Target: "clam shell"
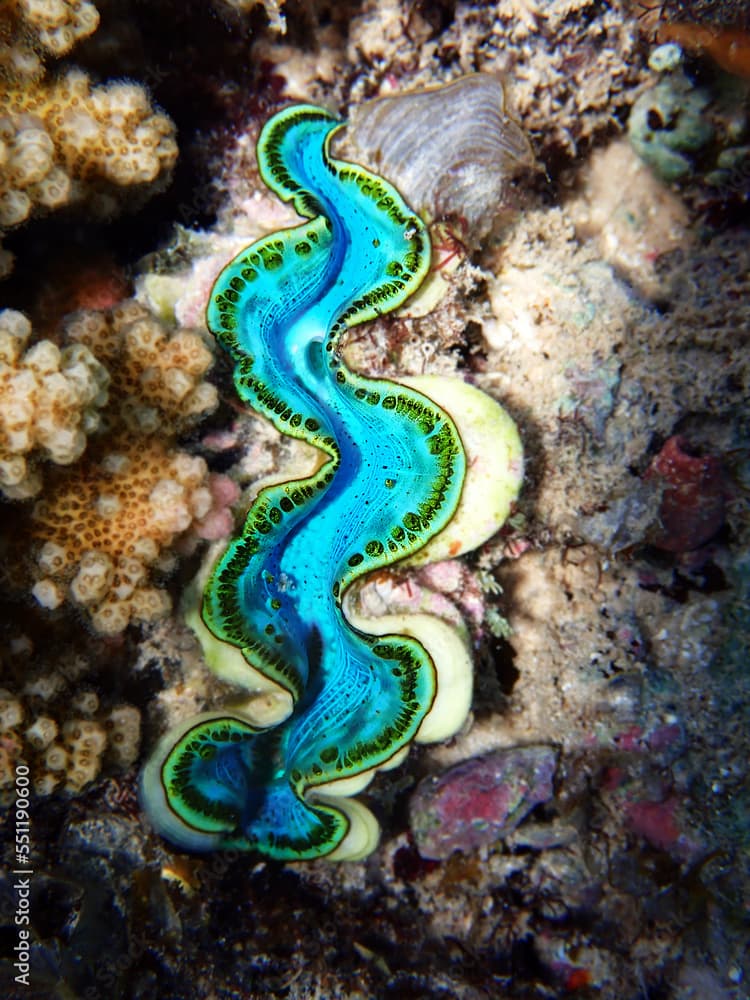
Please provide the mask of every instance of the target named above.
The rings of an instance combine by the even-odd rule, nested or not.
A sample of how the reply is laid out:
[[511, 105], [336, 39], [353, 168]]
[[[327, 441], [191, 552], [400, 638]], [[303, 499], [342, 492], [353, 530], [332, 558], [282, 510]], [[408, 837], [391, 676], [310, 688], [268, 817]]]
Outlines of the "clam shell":
[[505, 114], [503, 86], [498, 79], [488, 74], [476, 73], [462, 77], [451, 83], [422, 91], [408, 92], [368, 102], [352, 109], [342, 154], [364, 163], [393, 183], [413, 209], [431, 220], [449, 217], [465, 220], [471, 233], [480, 234], [490, 229], [494, 218], [502, 206], [504, 188], [509, 177], [535, 162], [531, 146], [522, 128]]

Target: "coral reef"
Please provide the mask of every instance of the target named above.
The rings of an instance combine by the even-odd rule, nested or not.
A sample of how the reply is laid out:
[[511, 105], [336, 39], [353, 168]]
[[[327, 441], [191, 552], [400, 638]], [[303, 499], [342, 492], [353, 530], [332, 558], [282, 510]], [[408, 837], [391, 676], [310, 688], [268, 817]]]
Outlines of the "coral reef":
[[55, 609], [65, 600], [87, 610], [96, 632], [111, 635], [122, 632], [131, 621], [153, 621], [167, 614], [172, 604], [166, 591], [150, 584], [151, 573], [170, 569], [169, 549], [175, 537], [206, 516], [213, 505], [204, 460], [170, 447], [157, 437], [134, 437], [126, 433], [112, 437], [96, 450], [92, 448], [73, 470], [49, 484], [42, 499], [36, 502], [31, 513], [31, 533], [37, 547], [32, 594], [43, 607]]
[[4, 32], [3, 43], [0, 49], [0, 69], [9, 76], [32, 77], [41, 73], [40, 57], [59, 57], [68, 54], [76, 43], [92, 34], [99, 26], [99, 13], [95, 4], [87, 0], [7, 0], [2, 11]]
[[[557, 208], [528, 213], [507, 240], [487, 282], [493, 314], [482, 317], [482, 329], [491, 349], [478, 384], [504, 392], [511, 407], [523, 408], [527, 392], [533, 395], [539, 445], [544, 455], [554, 455], [535, 492], [535, 516], [558, 538], [588, 536], [580, 517], [594, 514], [604, 501], [634, 497], [650, 459], [648, 452], [655, 433], [666, 441], [685, 414], [703, 412], [708, 398], [722, 415], [742, 408], [748, 363], [743, 344], [743, 318], [748, 286], [746, 252], [737, 250], [736, 236], [726, 233], [691, 251], [690, 246], [663, 254], [652, 273], [658, 300], [675, 303], [668, 315], [646, 307], [615, 275], [591, 244], [579, 245], [567, 211]], [[658, 496], [652, 494], [650, 513], [641, 520], [643, 529], [658, 522]], [[710, 291], [718, 273], [726, 295], [719, 304]], [[662, 203], [664, 221], [671, 226], [669, 202]], [[633, 419], [643, 411], [650, 413], [649, 420]], [[622, 247], [613, 241], [615, 260]], [[700, 381], [689, 374], [701, 370]]]
[[[209, 291], [221, 268], [247, 244], [299, 219], [262, 193], [253, 148], [263, 122], [290, 99], [315, 102], [347, 118], [363, 102], [454, 81], [467, 72], [501, 74], [509, 114], [528, 134], [541, 170], [524, 173], [504, 186], [505, 228], [479, 242], [452, 219], [433, 227], [432, 289], [426, 299], [351, 332], [340, 347], [347, 366], [369, 377], [458, 375], [502, 401], [521, 429], [526, 455], [525, 489], [501, 532], [469, 558], [423, 567], [396, 565], [363, 582], [346, 611], [386, 620], [428, 612], [448, 622], [478, 663], [468, 721], [448, 743], [425, 746], [370, 784], [362, 799], [382, 825], [382, 842], [367, 862], [287, 864], [225, 853], [196, 857], [173, 851], [145, 823], [138, 807], [135, 766], [121, 772], [107, 749], [93, 784], [31, 803], [29, 941], [33, 993], [90, 996], [402, 997], [537, 1000], [561, 996], [744, 999], [748, 983], [747, 900], [750, 891], [748, 619], [750, 566], [748, 371], [747, 86], [742, 70], [747, 4], [702, 0], [639, 4], [632, 0], [501, 0], [494, 4], [365, 0], [343, 5], [286, 4], [283, 45], [258, 4], [247, 13], [162, 1], [96, 0], [103, 26], [68, 57], [87, 69], [146, 81], [181, 131], [176, 197], [106, 230], [104, 251], [127, 281], [141, 252], [137, 293], [167, 338], [200, 328]], [[227, 699], [228, 672], [208, 670], [197, 641], [176, 614], [111, 636], [91, 634], [88, 611], [69, 592], [77, 570], [55, 582], [65, 599], [53, 613], [28, 600], [29, 578], [42, 579], [31, 502], [3, 502], [3, 681], [8, 722], [25, 712], [5, 748], [39, 762], [23, 733], [39, 740], [74, 719], [101, 725], [117, 705], [141, 710], [148, 749], [166, 729]], [[193, 578], [202, 536], [228, 535], [231, 503], [246, 511], [264, 488], [313, 473], [316, 455], [260, 418], [224, 404], [200, 430], [162, 390], [135, 408], [163, 415], [170, 434], [158, 464], [166, 471], [176, 450], [205, 459], [208, 514], [166, 545], [140, 585], [157, 588], [199, 613]], [[12, 235], [14, 248], [38, 255], [40, 267], [15, 269], [5, 304], [30, 316], [33, 331], [17, 362], [43, 337], [63, 352], [73, 343], [58, 318], [70, 308], [89, 308], [82, 286], [107, 310], [123, 295], [86, 278], [76, 252], [41, 316], [45, 251], [59, 255], [60, 212]], [[703, 89], [711, 99], [700, 112], [713, 131], [680, 180], [666, 183], [634, 152], [627, 117], [649, 89], [669, 79], [686, 81], [685, 101]], [[128, 388], [115, 370], [130, 365], [124, 339], [106, 366], [112, 399], [79, 422], [100, 421], [72, 466], [55, 467], [40, 440], [25, 456], [42, 480], [41, 505], [85, 464], [102, 489], [100, 460], [132, 439], [148, 452], [150, 435], [126, 429]], [[521, 760], [527, 747], [547, 748], [556, 765], [542, 798], [511, 831], [504, 826], [503, 797], [483, 794], [489, 759]], [[449, 848], [428, 859], [414, 793], [445, 782], [455, 793]], [[92, 671], [71, 679], [55, 704], [24, 688], [63, 666], [62, 634], [91, 660]], [[14, 882], [0, 880], [2, 940], [16, 942]], [[14, 1000], [28, 995], [6, 949], [0, 957], [0, 992]], [[12, 810], [2, 824], [2, 861], [11, 871], [15, 857]], [[20, 665], [12, 661], [19, 620], [37, 645]], [[493, 790], [526, 802], [522, 767]], [[171, 25], [169, 39], [142, 31], [145, 11]], [[83, 201], [75, 233], [98, 253]], [[228, 368], [220, 362], [214, 376], [223, 400], [231, 399]], [[180, 224], [168, 246], [157, 248], [172, 214]], [[26, 52], [52, 63], [29, 31]], [[118, 575], [117, 556], [89, 568]], [[92, 716], [79, 707], [93, 690], [100, 701]], [[151, 384], [133, 365], [130, 384]], [[487, 837], [472, 847], [474, 823]]]
[[87, 435], [99, 427], [101, 409], [107, 403], [108, 371], [86, 346], [70, 344], [61, 350], [50, 340], [40, 340], [28, 347], [32, 325], [22, 313], [5, 309], [0, 314], [0, 490], [11, 499], [24, 499], [37, 494], [41, 488], [39, 465], [42, 456], [60, 465], [69, 465], [79, 458], [85, 449]]
[[211, 352], [199, 334], [192, 331], [171, 329], [154, 316], [143, 306], [132, 300], [126, 300], [107, 311], [85, 310], [69, 315], [63, 325], [63, 339], [86, 347], [110, 372], [109, 402], [105, 419], [109, 429], [117, 432], [122, 429], [138, 435], [159, 433], [162, 439], [169, 439], [186, 430], [215, 409], [218, 401], [216, 387], [203, 379], [213, 360]]
[[[100, 14], [91, 0], [8, 0], [0, 14], [0, 79], [4, 83], [0, 95], [0, 236], [32, 217], [69, 206], [83, 206], [92, 217], [109, 217], [123, 205], [135, 206], [168, 184], [178, 152], [173, 121], [153, 107], [144, 86], [124, 81], [95, 86], [85, 71], [70, 67], [56, 74], [46, 72], [45, 60], [66, 55], [79, 41], [97, 30]], [[12, 256], [0, 246], [0, 278], [12, 270]]]
[[144, 89], [136, 84], [118, 83], [92, 87], [89, 77], [80, 70], [69, 70], [62, 76], [51, 80], [25, 81], [7, 86], [0, 102], [0, 158], [3, 168], [0, 184], [0, 229], [14, 228], [38, 212], [85, 202], [87, 211], [100, 216], [110, 216], [123, 201], [136, 201], [148, 187], [149, 194], [167, 182], [178, 153], [173, 124], [166, 115], [154, 110]]
[[140, 747], [140, 712], [132, 705], [112, 702], [111, 697], [103, 704], [90, 681], [90, 662], [83, 656], [68, 653], [60, 657], [55, 667], [26, 667], [26, 676], [20, 681], [16, 668], [19, 662], [26, 662], [31, 649], [26, 649], [23, 656], [3, 656], [4, 669], [17, 675], [12, 687], [0, 689], [0, 801], [7, 806], [12, 794], [15, 768], [20, 764], [27, 765], [33, 793], [43, 798], [57, 792], [73, 795], [80, 793], [98, 777], [104, 765], [110, 770], [124, 771], [135, 763]]
[[[437, 37], [424, 39], [416, 54], [397, 29], [398, 13], [408, 18], [398, 4], [368, 3], [352, 22], [348, 43], [348, 57], [353, 63], [359, 55], [375, 65], [380, 79], [390, 74], [398, 79], [406, 75], [412, 85], [434, 82], [435, 64], [443, 62], [461, 73], [476, 71], [498, 74], [507, 83], [510, 117], [518, 117], [546, 163], [573, 156], [587, 147], [598, 132], [611, 128], [612, 118], [629, 105], [631, 88], [639, 82], [641, 70], [637, 56], [637, 34], [632, 25], [622, 19], [614, 5], [574, 0], [553, 0], [544, 4], [503, 0], [491, 6], [458, 5], [452, 23]], [[413, 30], [420, 37], [416, 23]]]
[[[13, 499], [34, 496], [42, 490], [41, 455], [68, 469], [48, 470], [46, 487], [24, 522], [33, 544], [32, 594], [43, 607], [55, 609], [66, 600], [87, 611], [97, 632], [119, 634], [131, 621], [151, 621], [167, 613], [172, 603], [164, 590], [152, 585], [151, 574], [169, 569], [171, 542], [193, 525], [199, 537], [227, 530], [226, 516], [220, 514], [230, 496], [219, 479], [210, 480], [205, 462], [176, 447], [175, 440], [217, 406], [216, 387], [202, 379], [213, 358], [198, 333], [170, 330], [136, 302], [127, 299], [109, 310], [84, 310], [68, 315], [61, 332], [62, 350], [49, 340], [40, 341], [21, 354], [31, 327], [24, 315], [9, 310], [0, 315], [6, 357], [3, 388], [4, 492]], [[217, 516], [222, 523], [203, 522]]]

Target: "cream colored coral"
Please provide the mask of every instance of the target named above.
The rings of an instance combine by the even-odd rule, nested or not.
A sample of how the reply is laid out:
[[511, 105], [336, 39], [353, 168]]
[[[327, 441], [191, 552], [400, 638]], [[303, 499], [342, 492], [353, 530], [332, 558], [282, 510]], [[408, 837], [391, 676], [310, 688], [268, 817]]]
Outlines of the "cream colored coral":
[[24, 717], [23, 707], [18, 699], [9, 691], [5, 689], [0, 689], [0, 732], [13, 729], [20, 725]]
[[95, 31], [99, 23], [99, 14], [95, 5], [87, 0], [15, 0], [11, 0], [9, 5], [22, 19], [27, 32], [31, 32], [37, 44], [47, 53], [55, 57], [66, 55], [80, 39], [87, 37]]
[[262, 6], [265, 10], [271, 28], [282, 34], [286, 34], [286, 19], [282, 11], [284, 0], [219, 0], [219, 5], [241, 13], [245, 13], [258, 6]]
[[140, 712], [132, 706], [128, 705], [115, 706], [104, 721], [108, 734], [110, 753], [117, 764], [122, 767], [131, 767], [137, 759], [140, 743]]
[[87, 346], [109, 369], [112, 375], [111, 393], [115, 417], [134, 433], [175, 433], [185, 429], [216, 407], [218, 399], [215, 387], [201, 379], [212, 364], [212, 354], [199, 335], [188, 331], [171, 332], [144, 307], [132, 300], [127, 300], [110, 311], [85, 311], [73, 315], [66, 321], [65, 336], [68, 341]]
[[84, 689], [76, 693], [72, 698], [70, 702], [71, 707], [76, 713], [80, 713], [85, 716], [89, 717], [95, 714], [99, 707], [99, 697], [94, 691]]
[[29, 728], [25, 730], [24, 737], [33, 749], [38, 750], [45, 750], [58, 734], [58, 726], [54, 719], [47, 716], [39, 716]]
[[93, 690], [71, 688], [77, 681], [77, 667], [61, 658], [60, 664], [64, 672], [43, 673], [27, 682], [20, 693], [0, 688], [0, 802], [7, 802], [13, 793], [14, 774], [18, 763], [23, 762], [29, 769], [33, 790], [37, 796], [46, 796], [56, 791], [77, 794], [99, 775], [104, 763], [108, 762], [118, 769], [131, 766], [136, 760], [140, 742], [140, 712], [133, 706], [122, 704], [101, 708], [97, 694]]
[[99, 25], [99, 12], [91, 0], [3, 0], [0, 9], [2, 28], [0, 35], [0, 75], [12, 81], [28, 81], [38, 79], [44, 74], [44, 59], [65, 56], [78, 41], [92, 34]]
[[168, 594], [153, 584], [152, 573], [168, 566], [164, 559], [175, 537], [205, 515], [211, 504], [207, 468], [203, 460], [169, 448], [162, 440], [122, 434], [102, 445], [95, 460], [85, 461], [49, 489], [32, 511], [32, 534], [38, 541], [34, 595], [42, 604], [45, 592], [59, 594], [88, 611], [95, 630], [103, 634], [118, 634], [132, 621], [153, 621], [166, 615], [172, 606]]
[[99, 722], [86, 719], [74, 719], [65, 723], [63, 730], [64, 745], [68, 755], [68, 765], [66, 769], [65, 791], [77, 793], [98, 775], [101, 765], [101, 758], [107, 742], [104, 726]]
[[60, 465], [69, 465], [80, 457], [86, 445], [87, 435], [98, 427], [101, 409], [107, 401], [108, 372], [84, 345], [74, 344], [61, 350], [49, 340], [43, 340], [27, 348], [32, 326], [24, 315], [13, 310], [2, 310], [0, 314], [0, 491], [10, 498], [21, 499], [34, 495], [40, 490], [39, 458], [47, 458]]
[[178, 155], [174, 125], [168, 117], [152, 108], [146, 91], [138, 84], [120, 82], [94, 87], [86, 73], [72, 68], [55, 79], [25, 80], [7, 84], [0, 92], [0, 230], [19, 225], [36, 213], [86, 201], [89, 211], [111, 212], [134, 187], [143, 187], [167, 177]]

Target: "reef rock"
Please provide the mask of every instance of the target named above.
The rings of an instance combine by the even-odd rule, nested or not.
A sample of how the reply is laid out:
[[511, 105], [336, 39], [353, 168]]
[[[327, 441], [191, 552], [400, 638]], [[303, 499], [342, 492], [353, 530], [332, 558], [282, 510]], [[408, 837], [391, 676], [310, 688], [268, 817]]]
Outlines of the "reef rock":
[[446, 859], [455, 851], [467, 852], [492, 844], [512, 831], [536, 805], [548, 801], [553, 795], [552, 783], [557, 761], [556, 751], [548, 746], [539, 745], [499, 750], [459, 764], [438, 776], [431, 776], [421, 782], [411, 800], [409, 810], [411, 827], [421, 856], [434, 859]]

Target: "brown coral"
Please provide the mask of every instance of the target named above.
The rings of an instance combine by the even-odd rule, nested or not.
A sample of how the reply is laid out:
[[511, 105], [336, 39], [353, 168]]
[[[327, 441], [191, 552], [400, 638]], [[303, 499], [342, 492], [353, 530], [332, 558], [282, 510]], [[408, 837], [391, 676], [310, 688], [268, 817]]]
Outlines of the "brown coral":
[[[133, 193], [167, 180], [178, 153], [174, 125], [167, 116], [154, 110], [144, 89], [133, 83], [116, 83], [94, 87], [84, 72], [72, 69], [54, 80], [29, 81], [23, 78], [5, 88], [0, 100], [0, 231], [17, 226], [38, 213], [84, 202], [95, 215], [109, 215]], [[0, 262], [0, 276], [9, 270], [12, 262], [6, 253]]]
[[41, 461], [48, 458], [58, 465], [70, 465], [83, 454], [88, 435], [101, 428], [117, 433], [126, 430], [138, 435], [158, 433], [167, 438], [185, 430], [217, 405], [216, 388], [202, 379], [212, 362], [212, 355], [198, 334], [188, 331], [171, 332], [136, 301], [128, 300], [109, 310], [81, 311], [70, 316], [64, 328], [62, 349], [50, 340], [41, 340], [27, 348], [32, 332], [30, 321], [22, 314], [13, 310], [0, 311], [0, 491], [12, 499], [25, 499], [39, 493], [42, 484]]
[[[146, 90], [138, 84], [122, 82], [93, 87], [87, 74], [74, 68], [54, 77], [45, 77], [45, 60], [66, 55], [80, 39], [90, 36], [99, 25], [99, 12], [91, 0], [6, 0], [0, 6], [0, 158], [0, 234], [45, 211], [82, 203], [96, 216], [109, 215], [126, 201], [137, 201], [168, 180], [177, 155], [174, 123], [165, 115], [153, 109]], [[12, 270], [12, 255], [0, 247], [0, 278]]]
[[79, 70], [71, 70], [52, 81], [28, 82], [8, 87], [0, 104], [0, 125], [1, 153], [5, 167], [0, 195], [0, 222], [7, 227], [23, 221], [35, 207], [51, 208], [84, 198], [89, 193], [85, 185], [99, 179], [123, 187], [151, 182], [172, 168], [177, 155], [173, 124], [167, 116], [153, 111], [144, 88], [134, 84], [120, 82], [93, 88], [88, 75]]
[[[187, 330], [170, 331], [144, 307], [129, 299], [108, 310], [89, 310], [71, 314], [62, 331], [63, 350], [47, 339], [22, 352], [32, 328], [24, 315], [8, 310], [0, 315], [0, 486], [12, 498], [30, 497], [41, 490], [40, 456], [73, 468], [50, 470], [43, 495], [30, 512], [30, 524], [19, 535], [32, 538], [32, 592], [40, 605], [54, 609], [67, 600], [87, 612], [97, 632], [113, 636], [133, 621], [152, 621], [166, 614], [172, 606], [168, 594], [153, 583], [152, 572], [172, 568], [166, 553], [174, 538], [210, 513], [213, 502], [205, 462], [175, 448], [175, 438], [218, 404], [215, 387], [202, 379], [213, 358], [200, 336]], [[28, 561], [28, 554], [18, 552], [19, 566]]]

